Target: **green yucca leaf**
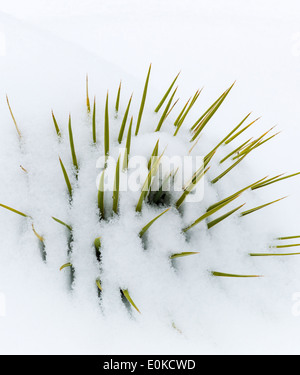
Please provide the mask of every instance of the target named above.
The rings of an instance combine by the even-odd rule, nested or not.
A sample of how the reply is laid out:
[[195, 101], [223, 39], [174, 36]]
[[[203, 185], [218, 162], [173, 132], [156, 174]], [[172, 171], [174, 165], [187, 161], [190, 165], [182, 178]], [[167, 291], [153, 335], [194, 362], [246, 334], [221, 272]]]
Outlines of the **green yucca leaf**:
[[184, 201], [187, 196], [194, 188], [198, 182], [199, 182], [209, 169], [210, 167], [204, 170], [204, 166], [202, 165], [196, 172], [193, 177], [184, 190], [182, 194], [175, 204], [176, 208], [179, 208], [180, 206]]
[[[217, 149], [213, 150], [208, 154], [204, 157], [204, 167], [206, 167], [208, 165], [215, 154], [217, 150], [215, 150]], [[191, 149], [191, 151], [196, 144], [196, 141]]]
[[199, 252], [184, 252], [180, 253], [176, 253], [170, 256], [170, 259], [174, 259], [176, 258], [188, 256], [193, 255], [199, 254]]
[[224, 97], [226, 94], [228, 90], [228, 89], [224, 91], [218, 98], [198, 119], [191, 128], [191, 131], [195, 129], [204, 118], [207, 115], [213, 110]]
[[231, 142], [237, 137], [245, 131], [252, 125], [261, 118], [259, 117], [258, 117], [246, 126], [240, 130], [240, 131], [236, 133], [231, 137], [225, 141], [225, 144], [229, 144]]
[[64, 222], [55, 217], [52, 216], [52, 219], [58, 223], [66, 227], [67, 228], [71, 231], [72, 231], [72, 227]]
[[21, 140], [22, 136], [22, 135], [19, 129], [14, 116], [9, 102], [8, 96], [6, 94], [6, 99], [9, 110], [13, 121], [19, 137]]
[[69, 263], [66, 263], [60, 267], [60, 271], [65, 268], [70, 267], [72, 267], [72, 264], [68, 262]]
[[30, 217], [30, 216], [13, 208], [5, 205], [4, 204], [0, 204], [0, 206], [17, 214], [24, 217]]
[[214, 147], [212, 151], [211, 151], [205, 156], [204, 160], [209, 159], [210, 161], [212, 157], [216, 151], [231, 135], [243, 124], [246, 119], [250, 116], [251, 112], [249, 113], [248, 113], [242, 121], [231, 131]]
[[234, 129], [227, 134], [225, 138], [221, 141], [221, 144], [225, 143], [242, 125], [251, 114], [251, 112], [249, 112], [235, 128], [234, 126]]
[[93, 110], [92, 122], [92, 126], [93, 142], [94, 143], [96, 143], [96, 101], [94, 96]]
[[125, 297], [128, 301], [136, 310], [137, 311], [140, 313], [140, 311], [135, 304], [130, 296], [128, 291], [127, 289], [123, 289], [122, 292]]
[[135, 134], [137, 137], [139, 130], [140, 126], [142, 117], [145, 104], [147, 93], [149, 80], [151, 69], [151, 64], [150, 64], [145, 84], [141, 101], [138, 117], [136, 127]]
[[241, 216], [245, 216], [256, 211], [268, 206], [272, 204], [282, 200], [286, 198], [287, 197], [284, 197], [273, 201], [259, 206], [248, 210], [241, 213]]
[[205, 213], [196, 220], [190, 225], [182, 230], [185, 232], [201, 222], [202, 221], [216, 212], [231, 202], [239, 196], [239, 195], [236, 196], [232, 197], [227, 199], [227, 200], [222, 203], [219, 204], [215, 207], [211, 209]]
[[202, 91], [202, 88], [199, 92], [199, 90], [197, 90], [192, 99], [190, 104], [183, 114], [181, 116], [176, 125], [176, 129], [174, 133], [174, 136], [176, 136], [182, 125], [186, 117], [190, 111]]
[[116, 113], [118, 113], [119, 109], [120, 98], [121, 86], [121, 80], [119, 86], [116, 100], [115, 109]]
[[108, 91], [106, 97], [105, 111], [105, 115], [104, 132], [104, 153], [106, 157], [109, 155], [109, 120], [108, 103]]
[[277, 133], [269, 138], [262, 142], [260, 142], [266, 134], [267, 134], [275, 127], [273, 127], [271, 128], [260, 136], [260, 137], [253, 141], [246, 147], [236, 156], [233, 159], [239, 158], [244, 155], [247, 154], [248, 154], [257, 147], [275, 136], [275, 135], [279, 134]]
[[61, 133], [55, 117], [52, 109], [52, 117], [54, 124], [57, 135], [59, 138], [61, 137]]
[[300, 174], [300, 172], [299, 172], [286, 176], [280, 178], [276, 178], [282, 175], [280, 175], [275, 177], [271, 179], [267, 180], [263, 183], [256, 185], [252, 187], [252, 190], [257, 189], [263, 187], [264, 187], [273, 183], [287, 179], [295, 176]]
[[72, 197], [72, 187], [67, 173], [63, 163], [60, 157], [59, 156], [59, 160], [61, 167], [64, 177], [68, 190], [70, 197]]
[[32, 229], [36, 237], [44, 244], [44, 240], [43, 236], [42, 236], [36, 232], [35, 228], [34, 227], [33, 222], [32, 225]]
[[90, 113], [90, 103], [88, 89], [88, 75], [86, 75], [86, 100], [87, 112]]
[[133, 121], [133, 117], [132, 115], [130, 122], [130, 124], [128, 130], [126, 142], [124, 158], [122, 171], [123, 169], [123, 171], [127, 170], [128, 166], [129, 154], [130, 154], [131, 138], [132, 125]]
[[165, 152], [163, 152], [160, 157], [156, 157], [156, 159], [154, 163], [153, 163], [149, 172], [143, 185], [140, 197], [138, 203], [136, 207], [136, 212], [141, 212], [141, 210], [143, 202], [147, 195], [153, 178], [156, 174], [159, 166], [160, 161], [164, 153]]
[[281, 174], [276, 176], [265, 180], [262, 182], [256, 184], [252, 187], [252, 191], [253, 190], [262, 185], [264, 185], [264, 184], [274, 180], [282, 176], [284, 173]]
[[115, 178], [114, 182], [113, 201], [113, 210], [116, 215], [118, 212], [119, 193], [120, 175], [120, 166], [119, 168], [120, 162], [120, 157], [119, 155], [118, 160], [116, 166]]
[[179, 101], [179, 97], [173, 104], [169, 110], [166, 115], [166, 119], [168, 117], [172, 110], [178, 102]]
[[177, 125], [179, 122], [188, 104], [192, 98], [191, 96], [187, 101], [186, 103], [180, 112], [178, 116], [174, 122], [174, 126], [178, 126]]
[[208, 229], [209, 229], [222, 221], [234, 213], [238, 210], [245, 205], [245, 203], [241, 205], [234, 209], [219, 217], [214, 220], [213, 220], [208, 223], [207, 224]]
[[129, 111], [132, 98], [133, 94], [132, 94], [130, 98], [124, 115], [121, 125], [119, 133], [118, 140], [119, 144], [121, 144], [123, 137], [124, 132], [127, 120]]
[[162, 114], [156, 129], [155, 128], [155, 132], [160, 131], [161, 128], [164, 121], [167, 117], [168, 112], [171, 105], [176, 92], [178, 87], [176, 87], [169, 100], [167, 104], [165, 109]]
[[158, 112], [164, 103], [166, 99], [171, 91], [177, 79], [180, 74], [180, 71], [176, 76], [175, 78], [167, 90], [165, 94], [159, 103], [155, 110], [155, 112]]
[[139, 237], [142, 237], [145, 233], [152, 225], [155, 221], [168, 211], [171, 209], [169, 208], [167, 209], [158, 215], [153, 219], [146, 225], [145, 225], [139, 233]]
[[150, 170], [152, 166], [153, 162], [153, 160], [155, 160], [158, 155], [159, 141], [159, 139], [158, 139], [155, 145], [152, 153], [148, 163], [148, 170]]
[[101, 175], [100, 177], [98, 191], [98, 208], [100, 212], [100, 214], [103, 219], [105, 218], [104, 201], [104, 176], [105, 170], [103, 170]]
[[96, 279], [96, 284], [99, 290], [102, 291], [102, 288], [101, 283], [99, 278]]
[[69, 123], [68, 127], [69, 131], [69, 137], [71, 152], [72, 157], [73, 165], [75, 169], [76, 174], [77, 176], [78, 169], [78, 165], [77, 160], [74, 143], [73, 136], [72, 128], [71, 123], [71, 115], [69, 115]]
[[233, 155], [243, 149], [243, 147], [247, 145], [252, 139], [251, 137], [250, 139], [249, 139], [241, 145], [239, 146], [228, 154], [221, 160], [220, 161], [219, 163], [221, 164]]
[[97, 251], [100, 251], [101, 245], [101, 237], [97, 237], [94, 241], [94, 245]]
[[100, 257], [101, 253], [100, 255], [101, 242], [100, 237], [98, 237], [94, 240], [94, 244], [96, 255], [97, 260], [100, 261]]
[[230, 277], [247, 278], [258, 277], [262, 277], [262, 275], [247, 275], [235, 274], [225, 273], [221, 272], [211, 271], [211, 274], [214, 276], [226, 277]]
[[208, 207], [207, 211], [209, 211], [214, 208], [228, 200], [233, 199], [237, 197], [242, 193], [258, 183], [267, 178], [265, 177], [249, 185], [226, 198], [225, 198], [218, 202]]
[[232, 88], [234, 84], [234, 82], [219, 98], [205, 113], [206, 114], [202, 115], [192, 127], [191, 130], [193, 130], [194, 134], [192, 138], [191, 137], [191, 142], [195, 140], [199, 135], [203, 129], [216, 112], [221, 105]]
[[217, 182], [229, 172], [238, 164], [248, 155], [246, 154], [244, 155], [228, 168], [218, 176], [211, 181], [212, 185], [213, 184]]
[[278, 245], [270, 246], [270, 248], [285, 248], [292, 247], [296, 247], [300, 246], [300, 244], [288, 244], [286, 245]]
[[270, 140], [282, 132], [278, 132], [274, 134], [266, 139], [262, 141], [257, 143], [252, 149], [254, 149], [261, 146], [262, 145]]
[[295, 252], [297, 253], [249, 253], [250, 256], [282, 256], [299, 255], [300, 253], [300, 252]]
[[296, 235], [294, 236], [280, 237], [277, 238], [277, 240], [286, 240], [300, 238], [300, 236]]

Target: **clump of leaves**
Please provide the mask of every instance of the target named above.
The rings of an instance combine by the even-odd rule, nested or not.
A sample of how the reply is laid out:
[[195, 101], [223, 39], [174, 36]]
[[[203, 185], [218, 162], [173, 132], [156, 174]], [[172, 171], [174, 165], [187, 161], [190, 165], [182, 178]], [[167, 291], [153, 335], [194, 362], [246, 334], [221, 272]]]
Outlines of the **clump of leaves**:
[[[151, 205], [161, 209], [160, 213], [139, 227], [136, 234], [142, 240], [151, 227], [155, 225], [172, 210], [177, 210], [182, 214], [187, 204], [187, 197], [194, 192], [196, 185], [204, 178], [209, 179], [212, 186], [222, 184], [222, 179], [229, 174], [255, 150], [275, 137], [278, 133], [269, 135], [273, 128], [263, 132], [260, 136], [254, 139], [247, 136], [245, 140], [239, 140], [260, 118], [249, 121], [249, 112], [228, 134], [216, 143], [211, 151], [205, 156], [203, 165], [197, 169], [189, 181], [183, 186], [179, 196], [174, 194], [174, 199], [167, 199], [164, 189], [175, 177], [177, 171], [171, 171], [161, 183], [158, 190], [153, 191], [153, 183], [157, 176], [165, 150], [160, 150], [159, 136], [154, 146], [153, 151], [149, 156], [148, 173], [141, 186], [141, 190], [135, 206], [136, 215], [142, 220], [141, 214], [145, 205]], [[151, 75], [151, 63], [147, 73], [138, 112], [134, 117], [131, 113], [131, 104], [133, 95], [123, 103], [121, 82], [118, 88], [114, 108], [115, 121], [120, 122], [116, 137], [110, 128], [109, 95], [107, 91], [101, 123], [98, 123], [96, 115], [96, 101], [94, 97], [92, 109], [89, 97], [88, 76], [86, 76], [86, 104], [87, 118], [91, 127], [91, 147], [99, 145], [98, 133], [103, 132], [103, 142], [101, 146], [106, 161], [110, 155], [112, 143], [125, 141], [125, 151], [123, 157], [120, 153], [116, 164], [113, 194], [104, 190], [104, 182], [108, 167], [106, 162], [100, 176], [98, 189], [95, 193], [97, 207], [99, 214], [99, 221], [108, 220], [113, 216], [118, 218], [119, 212], [120, 188], [120, 179], [123, 173], [127, 174], [131, 156], [131, 142], [134, 137], [138, 137], [143, 124], [143, 115], [146, 107]], [[210, 230], [217, 225], [220, 225], [231, 216], [235, 215], [241, 219], [245, 216], [259, 212], [283, 199], [279, 198], [255, 207], [248, 207], [241, 212], [241, 208], [247, 203], [236, 205], [235, 201], [247, 191], [254, 193], [275, 183], [297, 176], [300, 172], [296, 172], [285, 176], [279, 175], [270, 178], [264, 177], [240, 189], [229, 196], [213, 203], [207, 209], [204, 202], [201, 212], [195, 210], [195, 219], [186, 225], [182, 225], [181, 234], [184, 235], [193, 228], [205, 223], [206, 229]], [[172, 137], [180, 137], [180, 129], [185, 126], [189, 131], [190, 150], [186, 150], [187, 155], [193, 150], [198, 143], [203, 132], [214, 117], [233, 88], [234, 82], [202, 113], [197, 115], [197, 120], [190, 125], [190, 115], [196, 108], [202, 89], [197, 91], [179, 108], [174, 120], [170, 120], [174, 126], [171, 130]], [[153, 111], [158, 121], [153, 125], [153, 132], [158, 134], [165, 129], [165, 125], [179, 100], [176, 96], [178, 91], [177, 81], [179, 77], [179, 72], [168, 86], [162, 97]], [[71, 182], [70, 172], [77, 181], [80, 174], [80, 161], [77, 156], [76, 149], [76, 129], [72, 128], [71, 115], [69, 115], [68, 126], [71, 165], [65, 165], [59, 156], [58, 159], [63, 178], [65, 182], [70, 205], [72, 201], [74, 187]], [[54, 216], [53, 220], [65, 228], [68, 239], [68, 260], [60, 267], [61, 271], [71, 269], [72, 281], [77, 274], [71, 261], [72, 249], [73, 229], [71, 225]], [[34, 219], [28, 214], [1, 203], [1, 207], [31, 221], [34, 234], [43, 247], [44, 260], [47, 261], [47, 248], [43, 235], [37, 233], [33, 224]], [[212, 277], [245, 278], [257, 278], [261, 275], [243, 274], [236, 269], [236, 273], [229, 273], [224, 270], [207, 270]], [[227, 150], [226, 156], [219, 160], [219, 164], [228, 163], [224, 171], [216, 175], [214, 170], [211, 166], [211, 160], [218, 155], [218, 151], [221, 147]], [[190, 248], [190, 252], [175, 248], [169, 258], [174, 262], [181, 261], [180, 259], [199, 254], [202, 250]], [[300, 246], [300, 243], [286, 243], [287, 240], [299, 239], [300, 235], [278, 238], [279, 243], [270, 247], [278, 249]], [[100, 265], [102, 261], [102, 244], [100, 232], [97, 238], [91, 238], [91, 243], [95, 250], [95, 256]], [[123, 301], [130, 305], [134, 311], [140, 312], [127, 288], [120, 287], [120, 294]], [[251, 252], [248, 256], [271, 256], [298, 255], [300, 252], [291, 253], [273, 252], [259, 253]], [[10, 114], [19, 138], [25, 141], [18, 126], [8, 99], [6, 98]], [[52, 110], [51, 114], [58, 141], [63, 135]], [[101, 279], [101, 271], [94, 283], [100, 296], [103, 290]], [[133, 118], [137, 118], [134, 134], [132, 130]], [[111, 211], [107, 210], [105, 202], [111, 201]], [[125, 110], [123, 116], [120, 116], [120, 108], [124, 105]], [[230, 147], [233, 141], [238, 142], [238, 146]], [[22, 166], [22, 170], [27, 173], [27, 169]], [[233, 203], [234, 207], [228, 208]], [[214, 217], [215, 213], [220, 216]]]

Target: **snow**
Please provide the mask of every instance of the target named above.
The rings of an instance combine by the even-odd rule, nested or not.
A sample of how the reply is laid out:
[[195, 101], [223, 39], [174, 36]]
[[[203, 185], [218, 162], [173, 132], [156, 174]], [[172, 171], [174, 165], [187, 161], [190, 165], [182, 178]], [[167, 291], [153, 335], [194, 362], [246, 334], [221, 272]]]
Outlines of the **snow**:
[[[241, 219], [234, 215], [208, 231], [203, 223], [189, 231], [187, 239], [180, 230], [201, 215], [202, 209], [265, 176], [299, 171], [299, 53], [297, 36], [299, 32], [299, 2], [293, 1], [222, 1], [94, 1], [1, 1], [0, 5], [0, 31], [5, 38], [5, 55], [0, 57], [1, 73], [0, 201], [33, 216], [36, 231], [45, 235], [47, 262], [42, 262], [36, 237], [32, 233], [30, 222], [3, 209], [0, 213], [0, 302], [5, 295], [5, 316], [0, 312], [0, 353], [154, 354], [259, 353], [299, 353], [299, 317], [295, 312], [295, 293], [299, 292], [299, 257], [247, 257], [248, 252], [265, 252], [275, 237], [299, 234], [299, 181], [297, 177], [241, 196], [230, 207], [247, 202], [245, 210], [289, 194], [288, 199]], [[96, 207], [97, 158], [103, 154], [103, 127], [105, 96], [108, 89], [110, 101], [111, 155], [118, 157], [117, 133], [120, 120], [113, 119], [113, 104], [120, 79], [122, 79], [121, 118], [130, 95], [134, 92], [131, 112], [136, 118], [146, 74], [150, 61], [152, 66], [148, 95], [139, 136], [132, 140], [131, 154], [150, 156], [158, 135], [150, 133], [160, 118], [152, 113], [169, 82], [180, 69], [179, 94], [182, 103], [199, 88], [204, 88], [189, 118], [193, 120], [235, 80], [235, 86], [192, 153], [204, 155], [252, 109], [251, 119], [263, 116], [246, 135], [259, 135], [277, 123], [282, 133], [266, 146], [256, 151], [213, 187], [205, 180], [203, 202], [186, 204], [183, 217], [173, 208], [148, 230], [146, 250], [138, 234], [140, 229], [163, 210], [144, 205], [141, 216], [134, 212], [139, 192], [120, 192], [120, 216], [99, 224]], [[79, 179], [70, 181], [76, 185], [72, 208], [68, 203], [65, 185], [58, 161], [60, 155], [71, 176], [71, 156], [68, 143], [67, 122], [71, 112], [76, 151], [80, 165]], [[161, 152], [167, 144], [166, 155], [183, 155], [189, 147], [187, 128], [182, 128], [175, 140], [171, 135], [172, 123], [170, 117], [159, 135]], [[91, 123], [85, 112], [85, 73], [89, 75], [90, 99], [96, 94], [98, 147], [91, 147]], [[52, 220], [54, 215], [75, 228], [71, 259], [75, 269], [75, 281], [71, 290], [68, 269], [59, 271], [59, 267], [68, 261], [67, 230]], [[210, 277], [209, 270], [233, 273], [262, 274], [264, 278], [240, 279]], [[129, 312], [120, 299], [119, 288], [127, 289], [142, 313]], [[5, 100], [6, 92], [24, 140], [20, 146]], [[208, 177], [213, 178], [228, 166], [218, 167], [217, 163], [230, 149], [221, 149], [214, 160]], [[94, 256], [93, 240], [100, 235], [102, 244], [101, 270]], [[63, 133], [62, 143], [57, 141], [51, 117], [52, 108]], [[170, 261], [169, 254], [184, 251], [200, 251], [197, 255]], [[95, 280], [100, 274], [103, 287], [102, 301], [99, 305]], [[28, 176], [19, 168], [20, 164], [30, 171]]]

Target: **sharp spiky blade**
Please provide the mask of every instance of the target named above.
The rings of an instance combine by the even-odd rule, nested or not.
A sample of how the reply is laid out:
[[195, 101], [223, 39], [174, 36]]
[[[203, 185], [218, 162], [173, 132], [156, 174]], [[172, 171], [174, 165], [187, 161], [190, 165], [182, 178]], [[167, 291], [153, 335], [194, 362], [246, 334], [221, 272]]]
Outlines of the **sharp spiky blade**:
[[70, 267], [72, 267], [72, 264], [69, 262], [64, 264], [60, 267], [60, 271], [65, 268]]
[[42, 236], [38, 233], [36, 231], [33, 222], [32, 224], [32, 228], [33, 232], [35, 235], [39, 240], [41, 242], [44, 244], [44, 240], [43, 236]]
[[146, 79], [142, 97], [139, 112], [136, 126], [135, 135], [137, 136], [139, 132], [141, 121], [144, 109], [147, 93], [148, 88], [149, 80], [151, 69], [151, 63], [148, 70], [148, 73]]
[[116, 165], [115, 178], [114, 182], [113, 201], [113, 210], [116, 215], [118, 212], [119, 195], [120, 183], [120, 155], [119, 157]]
[[148, 170], [150, 170], [152, 166], [153, 162], [157, 157], [158, 155], [159, 143], [159, 139], [158, 139], [155, 145], [152, 153], [148, 163]]
[[130, 107], [132, 98], [132, 94], [131, 96], [128, 103], [123, 119], [121, 124], [118, 139], [118, 143], [121, 144], [123, 137], [124, 132], [127, 120]]
[[249, 253], [250, 256], [261, 256], [259, 257], [266, 256], [284, 256], [299, 255], [300, 253], [300, 252], [295, 252], [297, 253]]
[[93, 142], [94, 143], [96, 143], [96, 100], [94, 96], [93, 108], [92, 122], [92, 126]]
[[55, 128], [57, 135], [60, 139], [61, 136], [61, 133], [57, 122], [53, 112], [53, 109], [52, 111], [52, 117]]
[[69, 121], [68, 125], [69, 133], [69, 138], [71, 153], [73, 165], [75, 170], [77, 176], [78, 168], [78, 164], [76, 155], [74, 142], [73, 135], [72, 127], [71, 122], [71, 115], [69, 115]]
[[217, 182], [228, 173], [240, 163], [247, 155], [246, 153], [245, 155], [244, 155], [228, 168], [223, 172], [211, 181], [212, 185], [213, 184]]
[[118, 91], [116, 100], [115, 109], [116, 113], [118, 113], [119, 109], [120, 98], [121, 88], [121, 80], [118, 88]]
[[52, 216], [52, 219], [58, 223], [66, 227], [67, 228], [71, 231], [72, 231], [72, 227], [61, 220], [60, 220], [57, 218]]
[[251, 275], [235, 274], [219, 272], [215, 271], [211, 271], [211, 274], [214, 276], [223, 277], [227, 277], [244, 278], [249, 278], [262, 277], [262, 275]]
[[283, 197], [283, 198], [278, 199], [262, 205], [256, 207], [248, 210], [241, 213], [241, 216], [245, 216], [261, 209], [277, 202], [282, 200], [286, 198], [287, 197]]
[[72, 187], [67, 173], [64, 165], [60, 157], [59, 160], [61, 167], [64, 177], [68, 190], [70, 197], [72, 197]]
[[140, 313], [140, 311], [133, 301], [129, 294], [128, 290], [127, 289], [123, 289], [122, 292], [125, 297], [129, 303], [133, 306], [136, 311]]
[[170, 210], [170, 208], [168, 208], [158, 215], [153, 219], [146, 225], [145, 225], [139, 233], [139, 237], [142, 237], [145, 233], [154, 223], [154, 222], [164, 214]]
[[131, 143], [131, 136], [133, 120], [133, 117], [131, 117], [130, 124], [128, 130], [126, 142], [124, 158], [122, 171], [123, 169], [123, 171], [127, 170], [128, 166], [129, 158]]
[[106, 157], [109, 155], [109, 143], [110, 145], [109, 138], [109, 120], [108, 103], [108, 91], [106, 97], [105, 111], [104, 128], [104, 153]]
[[160, 131], [161, 128], [163, 123], [167, 117], [168, 112], [171, 105], [174, 97], [177, 90], [177, 87], [176, 87], [169, 100], [162, 114], [158, 124], [155, 130], [155, 132]]
[[258, 189], [259, 188], [264, 187], [273, 183], [281, 181], [295, 176], [300, 174], [300, 172], [296, 172], [298, 173], [290, 174], [290, 175], [278, 178], [276, 178], [282, 175], [280, 175], [275, 177], [264, 182], [253, 187], [252, 186], [252, 190]]
[[278, 237], [277, 240], [286, 240], [300, 238], [300, 236], [298, 235], [294, 235], [296, 236], [290, 236], [282, 237]]
[[99, 278], [97, 279], [96, 280], [96, 284], [99, 290], [102, 291], [102, 286]]
[[0, 206], [6, 209], [19, 215], [24, 217], [28, 217], [30, 216], [26, 214], [13, 208], [3, 204], [0, 204]]
[[224, 207], [238, 197], [240, 195], [237, 195], [232, 197], [215, 207], [205, 213], [196, 220], [190, 225], [182, 230], [185, 232], [193, 227], [198, 224], [205, 219], [215, 213], [219, 210]]
[[184, 257], [192, 255], [196, 255], [200, 253], [198, 252], [182, 252], [180, 253], [176, 253], [170, 256], [170, 259], [181, 258], [179, 257]]
[[258, 117], [246, 126], [243, 128], [238, 132], [233, 135], [225, 141], [225, 144], [229, 144], [231, 142], [240, 135], [244, 132], [251, 126], [261, 118], [259, 117]]
[[90, 105], [88, 85], [88, 75], [86, 75], [86, 100], [87, 112], [90, 113]]
[[191, 137], [191, 142], [195, 140], [200, 134], [201, 132], [209, 121], [213, 116], [221, 105], [231, 90], [234, 84], [234, 82], [219, 98], [205, 113], [205, 114], [201, 116], [191, 129], [194, 131], [194, 134], [192, 138]]
[[219, 217], [211, 221], [207, 224], [208, 229], [212, 228], [214, 226], [222, 221], [234, 213], [242, 207], [245, 205], [243, 204], [234, 209]]
[[164, 103], [166, 99], [171, 91], [177, 79], [180, 74], [180, 72], [176, 75], [175, 79], [174, 79], [169, 87], [161, 100], [157, 106], [155, 110], [155, 112], [158, 112]]

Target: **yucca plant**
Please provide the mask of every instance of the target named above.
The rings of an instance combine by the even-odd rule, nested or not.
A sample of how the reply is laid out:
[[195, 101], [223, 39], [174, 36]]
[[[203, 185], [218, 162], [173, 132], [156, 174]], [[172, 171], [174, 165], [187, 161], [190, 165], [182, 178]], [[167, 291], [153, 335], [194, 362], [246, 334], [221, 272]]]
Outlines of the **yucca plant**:
[[[212, 149], [203, 157], [203, 164], [190, 174], [189, 178], [181, 183], [181, 191], [174, 189], [178, 183], [178, 168], [175, 167], [167, 173], [162, 173], [163, 161], [168, 148], [166, 144], [161, 145], [160, 134], [167, 135], [170, 143], [180, 140], [186, 144], [186, 156], [202, 155], [201, 136], [233, 88], [233, 82], [202, 114], [198, 114], [196, 122], [191, 113], [196, 111], [202, 90], [197, 90], [194, 95], [180, 106], [177, 98], [178, 86], [174, 88], [178, 80], [179, 72], [171, 82], [153, 110], [156, 121], [153, 125], [151, 135], [157, 134], [148, 156], [139, 190], [134, 196], [135, 202], [134, 206], [125, 208], [135, 216], [138, 226], [134, 232], [143, 245], [143, 251], [149, 251], [151, 247], [151, 228], [160, 224], [163, 218], [167, 219], [170, 212], [175, 212], [181, 220], [181, 229], [178, 234], [183, 237], [188, 251], [178, 248], [170, 249], [168, 256], [170, 267], [188, 257], [200, 254], [202, 249], [189, 246], [196, 230], [213, 231], [216, 225], [220, 226], [230, 217], [240, 218], [258, 213], [284, 198], [280, 197], [253, 207], [245, 202], [236, 203], [247, 191], [253, 194], [259, 193], [260, 189], [300, 174], [296, 172], [283, 177], [279, 175], [271, 178], [261, 176], [223, 198], [213, 202], [207, 201], [205, 195], [202, 201], [197, 203], [189, 202], [189, 198], [193, 197], [198, 186], [205, 181], [212, 187], [222, 190], [222, 182], [225, 177], [245, 163], [244, 160], [258, 148], [273, 138], [277, 133], [270, 135], [272, 128], [255, 138], [246, 135], [258, 118], [249, 121], [250, 113], [245, 116], [226, 136], [218, 140]], [[114, 105], [114, 119], [111, 115], [110, 107], [113, 95], [106, 94], [103, 113], [96, 109], [97, 104], [95, 98], [91, 109], [88, 86], [88, 77], [86, 77], [86, 121], [90, 129], [90, 148], [95, 147], [104, 157], [104, 163], [95, 187], [94, 195], [99, 224], [99, 232], [96, 238], [91, 238], [94, 255], [99, 267], [99, 274], [94, 281], [101, 300], [105, 286], [102, 282], [101, 271], [105, 246], [102, 242], [102, 224], [108, 226], [117, 221], [122, 209], [121, 200], [133, 194], [129, 191], [122, 190], [124, 178], [130, 176], [130, 163], [136, 155], [132, 153], [132, 144], [145, 135], [143, 127], [151, 73], [151, 64], [147, 74], [137, 113], [131, 114], [133, 94], [129, 98], [123, 99], [121, 82], [118, 88]], [[68, 203], [71, 210], [75, 191], [80, 194], [80, 187], [81, 161], [77, 153], [77, 141], [76, 128], [72, 124], [70, 114], [67, 129], [59, 125], [52, 110], [52, 117], [55, 131], [53, 141], [63, 142], [64, 134], [68, 134], [70, 161], [63, 160], [58, 155], [58, 162], [66, 187]], [[76, 268], [73, 264], [73, 241], [76, 230], [71, 224], [62, 220], [53, 212], [53, 220], [65, 228], [68, 241], [68, 259], [59, 269], [63, 272], [71, 271], [72, 283], [76, 278]], [[18, 201], [13, 207], [0, 203], [1, 207], [21, 216], [32, 223], [32, 230], [42, 247], [43, 259], [47, 263], [47, 249], [44, 236], [37, 232], [34, 225], [38, 226], [31, 214], [18, 211]], [[134, 299], [134, 288], [123, 285], [119, 285], [120, 298], [132, 307], [133, 311], [142, 312], [143, 308]], [[212, 277], [255, 278], [262, 275], [243, 273], [238, 269], [233, 274], [224, 269], [207, 269], [207, 273]], [[278, 249], [300, 246], [299, 243], [285, 244], [285, 240], [300, 238], [300, 236], [278, 237], [279, 244], [270, 247]], [[248, 257], [291, 255], [300, 254], [296, 252], [265, 253], [251, 252]], [[143, 217], [144, 208], [152, 208], [155, 213], [146, 223]], [[7, 97], [8, 107], [19, 138], [22, 134], [13, 114], [10, 104]], [[120, 147], [116, 155], [117, 159], [114, 168], [110, 168], [110, 156]], [[113, 174], [113, 189], [106, 188], [105, 179]], [[192, 218], [184, 216], [188, 206], [194, 206]], [[219, 151], [223, 152], [226, 156], [220, 156]], [[27, 141], [22, 136], [22, 143]], [[132, 128], [135, 123], [135, 132]]]

